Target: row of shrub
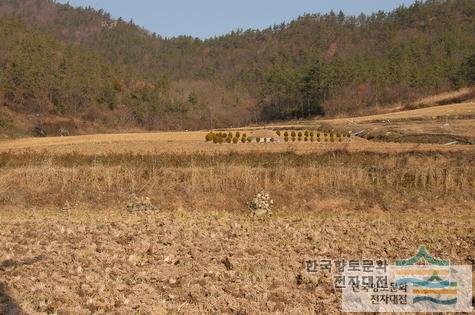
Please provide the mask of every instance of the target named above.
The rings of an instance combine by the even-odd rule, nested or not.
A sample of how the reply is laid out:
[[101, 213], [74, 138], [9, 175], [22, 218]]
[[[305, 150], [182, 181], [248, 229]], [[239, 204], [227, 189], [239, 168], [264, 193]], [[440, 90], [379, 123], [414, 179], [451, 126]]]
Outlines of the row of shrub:
[[252, 138], [247, 136], [246, 132], [242, 134], [239, 132], [234, 133], [230, 132], [229, 133], [221, 132], [215, 133], [211, 132], [206, 135], [206, 142], [223, 143], [232, 143], [236, 144], [240, 142], [243, 143], [250, 143], [252, 142]]
[[284, 137], [284, 141], [287, 142], [291, 141], [292, 142], [296, 142], [296, 141], [300, 142], [304, 141], [305, 142], [343, 142], [344, 139], [342, 137], [338, 138], [331, 137], [329, 138], [323, 138], [317, 137], [316, 139], [313, 137]]
[[304, 137], [309, 138], [314, 138], [315, 136], [318, 138], [322, 137], [339, 138], [343, 138], [347, 137], [350, 138], [351, 136], [350, 134], [342, 133], [326, 132], [322, 132], [318, 131], [316, 132], [307, 130], [302, 132], [303, 131], [290, 131], [292, 132], [284, 131], [283, 133], [279, 130], [277, 131], [276, 132], [277, 136], [281, 137], [282, 135], [285, 139], [285, 137], [289, 137], [293, 138], [296, 137], [300, 138]]
[[[297, 131], [286, 132], [277, 131], [276, 134], [286, 142], [324, 142], [343, 142], [344, 138], [350, 138], [351, 136], [347, 134], [319, 132], [309, 131]], [[225, 143], [233, 144], [244, 143], [250, 143], [254, 140], [258, 143], [265, 143], [269, 142], [272, 143], [277, 140], [274, 138], [264, 138], [256, 137], [254, 138], [249, 136], [245, 133], [235, 132], [217, 132], [219, 133], [209, 132], [205, 138], [206, 142], [212, 142], [216, 144]]]
[[292, 142], [298, 141], [301, 142], [301, 141], [308, 142], [306, 141], [315, 142], [343, 142], [343, 138], [350, 138], [351, 136], [350, 134], [340, 133], [327, 132], [323, 132], [317, 131], [317, 132], [305, 130], [306, 131], [290, 131], [292, 132], [286, 131], [282, 132], [279, 130], [276, 132], [277, 136], [281, 137], [283, 136], [285, 142], [293, 141]]

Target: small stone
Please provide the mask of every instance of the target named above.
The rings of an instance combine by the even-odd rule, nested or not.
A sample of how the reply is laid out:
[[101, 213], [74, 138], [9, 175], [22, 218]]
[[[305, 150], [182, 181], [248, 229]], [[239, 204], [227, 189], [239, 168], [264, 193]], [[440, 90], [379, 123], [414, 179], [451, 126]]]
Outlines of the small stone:
[[249, 207], [252, 212], [253, 210], [253, 214], [257, 216], [262, 216], [268, 214], [272, 212], [272, 207], [274, 203], [275, 202], [271, 199], [269, 194], [264, 192], [262, 192], [257, 194], [256, 198], [255, 198], [249, 203]]
[[222, 262], [225, 266], [225, 267], [228, 271], [233, 270], [234, 266], [233, 265], [227, 256], [226, 258], [222, 260]]
[[259, 217], [264, 216], [268, 214], [268, 211], [266, 210], [261, 209], [254, 211], [254, 215]]

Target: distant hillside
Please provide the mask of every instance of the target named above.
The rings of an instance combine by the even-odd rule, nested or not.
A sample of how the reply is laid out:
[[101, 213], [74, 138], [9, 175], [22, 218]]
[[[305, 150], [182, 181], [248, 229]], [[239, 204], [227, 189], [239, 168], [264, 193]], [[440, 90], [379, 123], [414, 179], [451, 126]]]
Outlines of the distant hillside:
[[409, 7], [401, 7], [389, 13], [379, 12], [372, 15], [346, 16], [341, 12], [322, 15], [305, 15], [287, 24], [277, 25], [264, 30], [238, 30], [227, 35], [202, 41], [188, 37], [166, 39], [138, 27], [132, 21], [112, 20], [109, 14], [89, 8], [76, 8], [46, 0], [0, 0], [0, 65], [0, 98], [6, 106], [1, 111], [0, 128], [15, 125], [18, 115], [33, 115], [35, 122], [22, 129], [43, 124], [41, 117], [59, 117], [91, 122], [95, 126], [117, 130], [133, 128], [154, 129], [193, 129], [243, 125], [255, 122], [324, 115], [353, 114], [396, 102], [408, 102], [419, 97], [465, 85], [475, 79], [475, 41], [475, 2], [471, 0], [457, 0], [417, 2]]

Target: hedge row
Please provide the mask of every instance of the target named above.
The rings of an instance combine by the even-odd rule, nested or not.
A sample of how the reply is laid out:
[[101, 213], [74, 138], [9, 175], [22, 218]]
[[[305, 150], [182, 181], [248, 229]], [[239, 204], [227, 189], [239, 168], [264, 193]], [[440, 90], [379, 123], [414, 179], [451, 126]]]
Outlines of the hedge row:
[[[351, 138], [350, 134], [341, 133], [325, 132], [303, 131], [296, 131], [286, 132], [277, 131], [276, 134], [286, 142], [297, 142], [295, 141], [304, 142], [343, 142], [344, 138]], [[222, 132], [215, 133], [210, 131], [205, 138], [206, 142], [213, 142], [217, 144], [222, 143], [231, 143], [238, 144], [239, 142], [244, 143], [251, 143], [254, 139], [256, 143], [268, 142], [272, 143], [277, 140], [274, 138], [264, 138], [256, 137], [254, 138], [249, 136], [245, 133], [235, 132], [237, 133], [229, 132], [228, 133]]]

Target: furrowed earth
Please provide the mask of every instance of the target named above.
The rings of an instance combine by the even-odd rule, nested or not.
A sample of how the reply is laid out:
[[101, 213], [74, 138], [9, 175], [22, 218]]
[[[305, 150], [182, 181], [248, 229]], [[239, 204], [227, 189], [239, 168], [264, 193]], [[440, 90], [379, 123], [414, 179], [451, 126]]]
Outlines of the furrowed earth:
[[473, 264], [475, 248], [473, 209], [431, 210], [409, 209], [405, 212], [389, 213], [378, 210], [352, 211], [332, 207], [318, 213], [292, 213], [259, 220], [240, 214], [221, 212], [189, 212], [184, 210], [176, 212], [131, 215], [123, 212], [98, 213], [93, 211], [62, 214], [41, 211], [28, 213], [2, 212], [1, 246], [3, 298], [2, 313], [6, 314], [17, 305], [26, 313], [37, 314], [55, 313], [60, 314], [195, 314], [199, 313], [222, 314], [340, 314], [341, 295], [333, 286], [333, 275], [328, 273], [309, 274], [305, 270], [305, 259], [344, 259], [383, 258], [388, 260], [411, 257], [421, 243], [427, 245], [433, 255], [447, 258], [458, 264]]

